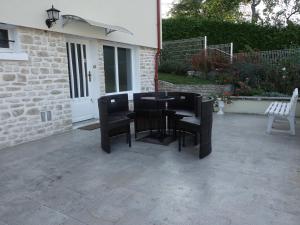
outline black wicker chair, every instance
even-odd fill
[[[200,97],[200,94],[184,92],[168,92],[168,96],[174,97],[176,99],[175,100],[169,103],[168,106],[168,113],[169,111],[168,117],[169,121],[168,122],[168,127],[169,129],[173,129],[175,137],[177,134],[177,122],[181,119],[185,117],[190,117],[197,116],[198,114],[197,98]]]
[[[200,135],[200,144],[199,157],[200,159],[205,157],[211,153],[212,149],[211,141],[212,135],[213,110],[214,101],[212,98],[204,99],[198,97],[198,117],[185,117],[178,121],[179,136],[178,139],[178,150],[181,151],[182,143],[182,138],[185,146],[185,132],[191,133],[196,136]]]
[[[201,95],[200,94],[184,92],[168,92],[168,96],[174,97],[175,99],[174,101],[169,103],[168,105],[168,109],[171,110],[175,111],[176,115],[184,117],[189,116],[193,116],[196,114],[197,116],[197,97]]]
[[[116,95],[103,96],[98,99],[99,116],[100,118],[101,140],[101,146],[104,151],[108,153],[112,152],[111,151],[110,142],[110,138],[117,135],[123,134],[127,134],[127,142],[131,148],[131,142],[130,123],[134,116],[133,112],[129,111],[128,102],[128,94],[118,94]]]
[[[137,134],[140,132],[156,130],[161,129],[163,124],[165,124],[165,117],[162,116],[163,110],[165,107],[164,103],[160,102],[160,103],[152,101],[141,99],[144,97],[153,97],[158,96],[162,97],[165,96],[165,92],[146,92],[144,93],[135,93],[133,94],[134,106],[134,110],[135,116],[134,120],[135,124],[135,137],[137,137]]]

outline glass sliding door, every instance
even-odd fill
[[[104,53],[104,61],[105,79],[105,85],[106,93],[110,93],[115,92],[117,91],[116,82],[116,76],[115,57],[115,48],[110,46],[105,46],[103,47]]]
[[[132,90],[132,55],[131,49],[127,48],[116,47],[108,46],[103,46],[104,54],[104,62],[106,93],[107,93],[130,91]]]
[[[132,69],[131,55],[131,51],[130,49],[122,48],[118,48],[118,62],[119,82],[119,91],[127,91],[132,90],[132,78],[131,73],[132,75]]]

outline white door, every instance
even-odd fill
[[[77,122],[94,118],[94,102],[91,95],[92,79],[90,69],[89,71],[90,66],[88,62],[88,43],[81,40],[71,40],[66,43],[68,60],[68,61],[70,92],[71,99],[72,117],[73,122]]]

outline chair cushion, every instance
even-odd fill
[[[201,123],[201,119],[196,117],[185,117],[181,119],[180,122],[185,123],[193,124],[194,125],[199,125],[200,127]]]
[[[176,109],[172,111],[175,111],[175,115],[177,116],[184,117],[191,117],[195,116],[195,113],[194,112],[189,110]]]
[[[178,128],[181,130],[192,133],[197,132],[197,133],[200,132],[201,124],[200,119],[196,117],[185,117],[178,121]]]

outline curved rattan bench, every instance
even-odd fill
[[[198,116],[192,117],[185,117],[178,121],[179,136],[178,139],[178,150],[181,151],[182,145],[182,138],[184,143],[184,135],[186,132],[194,134],[197,138],[198,134],[200,137],[200,142],[199,157],[200,159],[205,157],[211,153],[212,149],[211,138],[212,140],[212,132],[213,114],[213,110],[214,98],[203,98],[199,97],[197,101],[198,101]],[[194,143],[197,144],[197,141]]]
[[[182,92],[168,92],[168,96],[174,97],[175,99],[174,101],[169,103],[168,107],[168,111],[171,112],[169,117],[168,128],[173,130],[176,137],[177,124],[178,120],[179,120],[185,117],[190,117],[197,116],[198,114],[198,109],[197,104],[198,106],[197,98],[201,96],[201,95],[196,93]]]
[[[166,117],[164,116],[168,116],[168,129],[172,129],[176,136],[176,124],[178,120],[184,117],[197,115],[198,111],[197,102],[196,98],[200,96],[200,94],[184,92],[145,92],[143,93],[134,93],[133,95],[135,118],[135,133],[136,137],[139,132],[156,130],[161,129],[162,123],[164,126]],[[168,104],[168,110],[164,110],[165,106],[162,101],[158,106],[156,102],[154,102],[143,100],[143,97],[153,97],[156,96],[162,97],[166,96],[173,97],[175,101],[170,101]],[[163,112],[165,115],[162,116]]]

